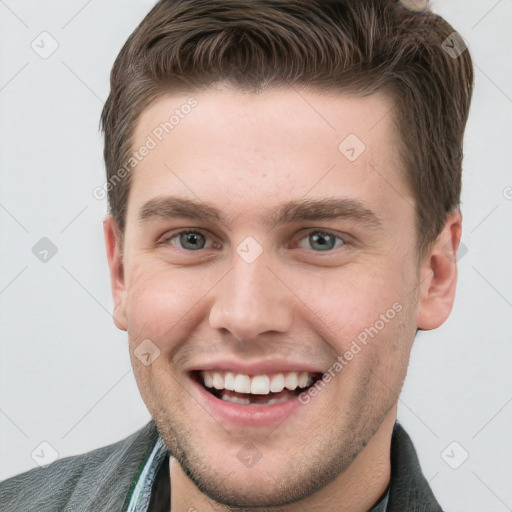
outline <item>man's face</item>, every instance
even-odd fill
[[[411,344],[417,327],[418,303],[414,198],[407,185],[397,149],[398,136],[392,121],[392,103],[385,97],[332,96],[312,90],[281,89],[257,95],[226,89],[213,89],[205,92],[163,96],[146,110],[137,125],[133,147],[140,148],[151,138],[157,143],[134,170],[127,210],[122,281],[116,297],[116,324],[128,332],[132,364],[142,397],[174,455],[201,491],[221,502],[252,506],[282,503],[312,494],[344,472],[384,422],[394,418],[395,406],[406,372]],[[270,382],[279,389],[280,373],[292,383],[291,371],[319,374],[331,370],[331,379],[315,391],[298,396],[299,389],[267,395]],[[202,383],[205,371],[221,373],[212,380],[231,388],[239,373],[238,385],[252,384],[264,394],[206,390]],[[184,113],[168,132],[156,129],[177,109]],[[179,199],[197,202],[204,211],[179,207]],[[143,349],[151,355],[145,365],[136,355]],[[311,204],[329,199],[337,212],[324,203],[315,209]],[[182,109],[192,95],[198,105]],[[260,403],[244,404],[245,397]],[[266,404],[273,397],[278,403]]]

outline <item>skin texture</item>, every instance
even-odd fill
[[[432,329],[444,323],[452,308],[457,276],[455,254],[461,235],[461,212],[449,214],[444,230],[425,258],[417,260],[414,201],[400,164],[390,99],[379,94],[364,98],[340,94],[335,96],[311,89],[278,89],[255,94],[223,87],[194,93],[164,95],[145,110],[137,126],[132,146],[140,148],[154,129],[192,96],[198,104],[136,165],[129,197],[124,245],[113,217],[106,215],[104,229],[117,327],[128,332],[131,360],[140,393],[171,451],[171,510],[214,510],[332,510],[368,511],[388,486],[390,439],[416,328]],[[206,411],[191,383],[187,370],[219,357],[249,362],[277,359],[305,362],[325,373],[360,334],[396,304],[401,308],[312,400],[277,425],[240,427],[220,421]],[[282,204],[292,199],[322,199],[330,196],[360,202],[380,219],[378,227],[350,218],[299,221],[273,226],[268,218]],[[221,221],[151,218],[139,223],[138,213],[147,200],[167,195],[198,200],[215,206],[225,218]],[[365,143],[365,151],[354,161],[349,161],[337,147],[351,133]],[[235,250],[250,235],[261,245],[262,254],[249,265]],[[151,365],[142,364],[133,351],[147,338],[161,351]],[[262,453],[260,461],[249,468],[236,455],[249,441]],[[181,229],[201,230],[200,249],[190,249],[176,233]],[[326,250],[321,250],[311,237],[315,230],[341,237]]]

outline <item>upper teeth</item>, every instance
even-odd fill
[[[230,372],[210,371],[201,371],[200,375],[203,382],[206,387],[213,388],[220,390],[225,389],[241,393],[247,393],[264,395],[273,392],[280,392],[286,388],[290,390],[307,387],[311,384],[313,379],[312,374],[305,372],[296,372],[278,373],[271,376],[265,374],[252,376]]]

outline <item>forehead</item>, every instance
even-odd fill
[[[231,138],[244,138],[247,145],[267,137],[273,139],[272,129],[284,123],[289,127],[284,130],[279,126],[282,138],[279,142],[279,147],[283,142],[293,142],[293,138],[304,143],[304,135],[314,142],[314,131],[320,139],[326,137],[334,143],[345,134],[353,133],[365,142],[378,142],[382,134],[395,135],[389,133],[392,123],[393,101],[390,96],[380,93],[364,97],[340,92],[334,93],[312,88],[273,88],[260,93],[243,91],[223,86],[202,91],[164,94],[151,103],[141,115],[136,127],[134,141],[140,141],[145,135],[152,134],[158,141],[171,133],[175,135],[188,129],[199,128],[204,131],[208,128],[219,135],[229,134]],[[257,140],[246,139],[248,132],[258,136]],[[376,128],[383,120],[383,126]]]
[[[207,198],[219,202],[228,217],[231,209],[233,219],[243,211],[251,211],[255,215],[272,201],[276,207],[292,197],[307,197],[336,194],[352,199],[363,198],[372,190],[373,196],[379,188],[383,205],[399,198],[411,205],[413,201],[407,186],[398,151],[398,134],[394,126],[392,100],[383,94],[362,97],[344,94],[328,94],[317,90],[287,88],[271,90],[258,94],[223,88],[198,92],[166,94],[151,104],[141,115],[134,134],[133,147],[135,151],[145,146],[151,146],[134,170],[129,201],[131,211],[142,208],[143,202],[166,193],[197,199]]]

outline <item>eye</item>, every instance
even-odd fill
[[[178,244],[179,244],[178,248],[188,251],[197,251],[205,248],[206,243],[208,236],[199,231],[193,230],[182,230],[167,237],[160,242],[162,244],[169,244],[175,245],[172,240],[177,240]],[[214,246],[218,246],[218,244],[213,244]]]
[[[219,248],[220,244],[212,241],[208,235],[198,230],[182,230],[175,233],[171,233],[158,243],[164,245],[173,245],[180,249],[191,252],[198,251],[207,248]],[[299,247],[307,249],[313,248],[314,252],[328,252],[334,249],[347,244],[346,240],[335,234],[321,230],[311,230],[299,240]],[[211,246],[206,247],[209,241]]]
[[[305,241],[317,252],[323,252],[330,251],[342,245],[346,244],[345,240],[338,236],[331,233],[319,230],[314,230],[316,231],[311,231],[302,238],[301,242]],[[308,248],[301,243],[300,246],[302,248]]]

